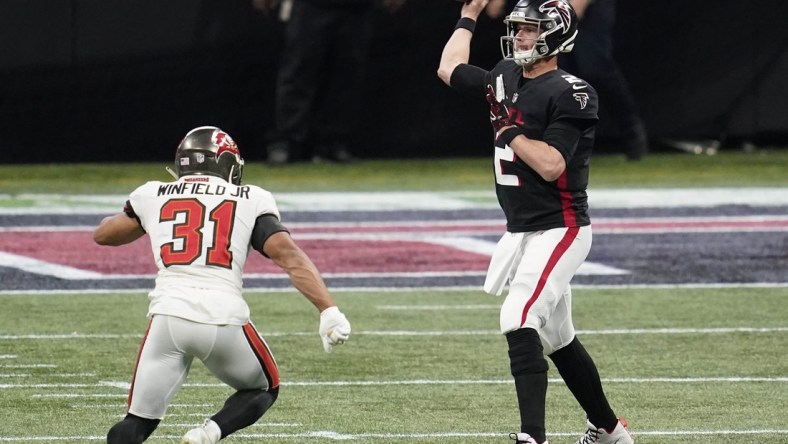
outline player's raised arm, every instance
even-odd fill
[[[455,68],[461,64],[468,63],[470,54],[470,44],[476,22],[480,14],[488,4],[489,0],[473,0],[462,5],[461,17],[457,23],[454,31],[444,47],[441,57],[438,73],[439,78],[447,85],[450,85],[451,76]]]

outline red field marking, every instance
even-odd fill
[[[307,252],[322,272],[331,273],[457,271],[485,271],[490,257],[423,242],[411,241],[308,239],[299,241],[299,245]],[[86,231],[39,232],[8,232],[0,232],[0,250],[10,253],[79,269],[107,274],[151,275],[157,272],[152,260],[149,238],[145,236],[131,244],[119,247],[101,247],[93,242],[91,233]],[[271,273],[282,272],[273,263],[255,252],[251,252],[245,270],[249,273]]]
[[[489,256],[452,248],[448,246],[430,242],[430,238],[484,236],[496,239],[505,229],[501,220],[481,220],[390,222],[293,223],[290,227],[298,243],[310,255],[321,271],[328,273],[365,273],[483,271],[487,268]],[[47,227],[0,228],[0,251],[28,257],[47,262],[105,274],[152,275],[157,271],[151,259],[150,245],[147,237],[122,247],[100,247],[93,242],[89,228]],[[596,234],[613,233],[725,232],[768,231],[788,231],[788,216],[672,218],[600,218],[595,220],[594,229]],[[266,258],[252,251],[245,270],[249,273],[277,273],[282,272]]]

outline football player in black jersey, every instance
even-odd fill
[[[607,401],[595,364],[575,335],[571,314],[571,279],[590,251],[592,233],[588,212],[586,188],[598,106],[597,94],[589,83],[557,68],[557,54],[571,51],[577,32],[577,17],[566,0],[521,0],[504,20],[507,34],[501,37],[503,59],[490,71],[468,64],[471,40],[477,18],[489,0],[471,0],[462,6],[460,19],[442,54],[438,75],[446,84],[463,93],[488,100],[494,131],[494,167],[497,197],[507,219],[507,231],[500,240],[491,260],[484,288],[490,294],[500,294],[508,282],[510,288],[501,308],[500,327],[508,342],[511,371],[514,378],[521,419],[521,432],[509,435],[518,444],[546,444],[545,409],[548,363],[544,356],[548,355],[587,415],[587,431],[576,443],[629,444],[634,442],[626,427],[626,421],[617,417]]]

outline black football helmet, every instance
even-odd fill
[[[511,59],[521,66],[529,66],[541,59],[553,56],[561,52],[567,53],[572,50],[577,32],[578,19],[574,10],[567,0],[520,0],[509,15],[505,17],[506,35],[500,37],[502,54],[505,59]],[[525,23],[532,24],[538,27],[538,34],[534,46],[528,50],[518,50],[516,45],[515,38],[518,32],[518,25]]]
[[[189,175],[209,175],[222,178],[236,185],[240,185],[243,169],[244,161],[241,157],[239,149],[229,134],[216,127],[210,126],[202,126],[189,131],[176,149],[175,164],[178,177]]]

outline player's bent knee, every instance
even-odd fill
[[[210,418],[219,426],[221,432],[221,437],[223,438],[231,434],[256,422],[274,403],[278,397],[279,387],[268,390],[259,389],[239,390],[228,398],[222,410]]]
[[[263,392],[266,394],[262,398],[261,402],[261,406],[264,412],[268,410],[276,401],[278,397],[279,391],[279,387],[274,388]]]
[[[115,424],[109,431],[107,435],[107,444],[136,444],[144,442],[153,432],[159,424],[160,420],[142,418],[128,413],[123,420]]]
[[[569,343],[549,354],[550,359],[557,365],[564,364],[571,365],[589,354],[576,336]]]
[[[515,376],[526,374],[542,373],[547,372],[549,365],[544,357],[542,344],[538,334],[535,329],[526,328],[508,332],[506,336],[509,346],[509,355],[512,375]]]
[[[241,404],[245,404],[244,408],[250,416],[257,420],[273,405],[278,397],[279,387],[269,390],[248,390],[236,392],[236,396],[241,400],[243,400]]]
[[[225,406],[230,409],[234,409],[238,411],[246,411],[249,415],[254,416],[256,420],[265,413],[274,403],[278,397],[279,387],[268,390],[259,389],[245,390],[241,390],[232,395],[228,400]]]

